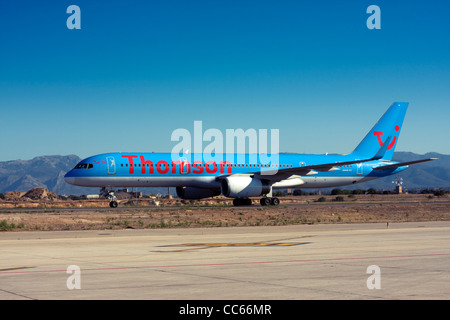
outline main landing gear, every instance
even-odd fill
[[[264,197],[260,199],[260,203],[262,206],[269,205],[278,205],[280,204],[280,200],[276,197]]]
[[[275,205],[276,206],[280,204],[280,200],[276,197],[272,197],[272,186],[270,189],[270,192],[266,194],[265,195],[264,197],[260,199],[260,202],[261,206]]]
[[[280,201],[278,198],[274,197],[264,197],[260,199],[260,203],[262,206],[269,205],[279,205]],[[244,206],[251,205],[252,203],[251,199],[245,198],[235,198],[233,201],[233,205],[236,206]]]
[[[233,200],[233,204],[234,206],[238,206],[251,205],[252,203],[251,199],[245,198],[236,198],[234,199]]]

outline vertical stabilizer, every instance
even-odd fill
[[[394,102],[390,107],[355,149],[352,154],[356,157],[364,158],[371,157],[379,151],[381,147],[388,137],[391,137],[385,153],[383,159],[391,160],[398,140],[408,105],[408,102]]]

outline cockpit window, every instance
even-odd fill
[[[84,163],[80,163],[76,165],[74,169],[89,169],[93,168],[93,164]]]

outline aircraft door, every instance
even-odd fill
[[[112,175],[116,174],[116,167],[115,158],[111,156],[107,156],[109,157],[106,157],[107,161],[107,174]]]
[[[363,163],[359,163],[355,166],[357,166],[357,169],[356,174],[358,175],[362,175],[363,173]]]
[[[180,166],[180,174],[188,174],[190,171],[190,165],[186,158],[182,157],[183,158],[180,158],[181,163]]]

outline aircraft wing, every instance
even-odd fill
[[[414,164],[430,161],[436,160],[439,158],[431,158],[427,159],[423,159],[414,161],[404,162],[386,165],[384,166],[373,167],[373,170],[380,170],[393,169],[404,166],[408,166]]]
[[[267,180],[273,183],[284,180],[294,175],[298,175],[302,176],[316,174],[318,171],[323,172],[339,170],[336,166],[342,166],[355,164],[377,160],[381,159],[386,151],[392,137],[388,137],[384,143],[375,155],[369,159],[365,159],[339,162],[319,164],[312,165],[299,167],[289,168],[268,168],[268,170],[262,171],[257,171],[251,172],[244,174],[256,177],[262,180]],[[219,180],[224,178],[230,175],[223,175],[216,178]]]
[[[267,180],[271,181],[272,183],[286,179],[293,175],[298,175],[303,176],[316,174],[318,171],[321,172],[333,171],[338,170],[337,166],[342,166],[354,164],[376,160],[378,160],[374,158],[370,158],[372,159],[367,159],[351,161],[329,163],[323,164],[304,166],[303,167],[287,168],[268,170],[264,172],[259,171],[251,173],[252,174],[260,179]],[[273,172],[273,174],[270,173]]]
[[[272,183],[286,179],[293,175],[300,175],[300,176],[316,174],[318,171],[323,172],[339,170],[336,166],[343,166],[355,164],[377,160],[381,159],[384,155],[390,142],[391,138],[389,135],[385,141],[376,154],[372,157],[368,159],[338,162],[321,164],[313,165],[291,168],[278,168],[278,170],[270,170],[265,172],[260,171],[252,173],[260,179],[268,180],[272,182]]]

